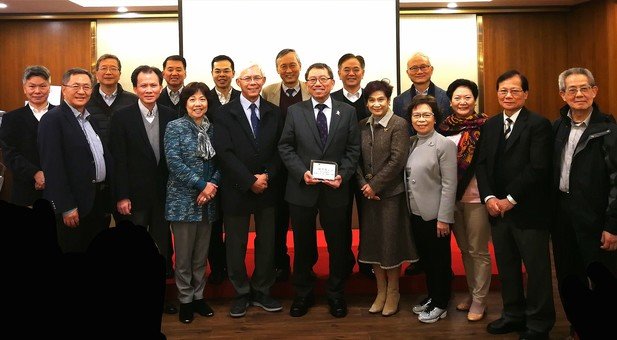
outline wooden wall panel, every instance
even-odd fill
[[[44,65],[49,68],[52,74],[52,85],[60,85],[63,72],[70,67],[79,67],[90,69],[93,44],[91,40],[91,25],[89,20],[44,21],[32,20],[17,20],[13,21],[0,21],[0,39],[2,47],[2,62],[0,66],[0,110],[9,111],[22,106],[25,99],[22,88],[21,78],[25,67],[29,65],[38,64]]]
[[[528,77],[530,89],[526,106],[533,111],[537,112],[552,120],[556,118],[562,102],[558,94],[557,81],[558,74],[565,69],[567,62],[567,41],[564,29],[565,25],[566,13],[516,13],[512,14],[488,14],[482,16],[483,26],[483,36],[482,41],[484,52],[483,61],[484,65],[482,81],[484,85],[484,111],[490,116],[500,111],[495,88],[495,82],[498,76],[507,70],[516,69]]]
[[[608,88],[601,97],[609,99],[605,110],[613,114],[613,116],[617,118],[617,1],[613,0],[614,1],[607,1],[606,11],[607,15],[608,37],[607,45],[608,51]]]

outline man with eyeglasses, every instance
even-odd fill
[[[92,239],[101,231],[109,227],[111,216],[111,200],[109,187],[113,165],[111,157],[106,146],[99,137],[96,122],[90,120],[90,113],[86,107],[93,90],[93,77],[88,71],[78,68],[73,68],[66,71],[62,78],[62,93],[64,100],[60,105],[47,112],[40,121],[38,131],[38,146],[42,169],[45,175],[45,186],[43,197],[51,202],[56,212],[58,242],[63,252],[85,252]]]
[[[6,166],[12,171],[13,177],[11,202],[18,205],[31,206],[37,199],[41,198],[45,184],[45,176],[41,168],[39,154],[37,147],[37,132],[40,119],[50,110],[56,107],[48,102],[51,78],[49,70],[45,66],[35,65],[26,67],[23,76],[23,90],[28,102],[25,106],[5,114],[0,127],[0,145]]]
[[[275,209],[278,192],[279,176],[282,165],[277,148],[282,129],[282,118],[279,108],[261,97],[260,92],[266,79],[259,65],[252,65],[241,71],[236,83],[242,89],[239,97],[220,107],[215,115],[215,133],[214,140],[223,176],[220,186],[222,201],[223,219],[226,231],[226,247],[228,274],[237,294],[230,308],[230,317],[243,317],[249,304],[260,307],[269,312],[276,312],[282,310],[282,304],[270,296],[270,289],[275,282],[276,274],[274,263],[275,219]],[[255,221],[255,269],[250,280],[247,274],[245,259],[249,232],[248,228],[251,214]]]
[[[215,121],[214,117],[216,110],[221,106],[239,97],[240,92],[230,85],[235,74],[234,62],[229,56],[223,55],[218,55],[213,58],[211,62],[211,73],[215,85],[207,95],[208,103],[208,110],[207,114],[210,120]],[[225,247],[223,236],[223,215],[221,209],[219,209],[219,220],[212,223],[212,231],[210,241],[208,258],[211,273],[208,278],[208,282],[212,284],[221,284],[227,275]]]
[[[561,108],[559,118],[553,123],[554,140],[553,175],[552,189],[555,194],[556,210],[556,219],[552,232],[553,250],[560,293],[566,278],[571,277],[578,278],[583,286],[587,286],[587,267],[594,262],[601,262],[616,276],[617,272],[617,126],[613,117],[602,113],[594,100],[598,92],[594,77],[588,69],[576,67],[563,71],[558,78],[559,93],[566,105]],[[572,324],[572,317],[579,317],[584,313],[597,314],[592,311],[580,311],[581,315],[567,315]]]
[[[90,119],[96,122],[99,128],[99,135],[105,145],[109,147],[109,126],[111,118],[116,111],[127,106],[137,103],[137,96],[130,92],[124,90],[119,82],[121,74],[121,62],[117,56],[110,54],[103,54],[98,59],[95,66],[95,74],[97,82],[94,86],[90,100],[86,106],[91,115]]]
[[[524,105],[528,96],[529,85],[526,77],[515,69],[499,75],[496,84],[497,95],[502,111],[487,120],[483,128],[476,169],[476,175],[480,197],[488,212],[498,272],[502,287],[503,310],[501,317],[486,326],[489,334],[503,334],[520,331],[520,339],[546,339],[555,322],[549,249],[550,197],[549,191],[551,160],[551,141],[552,135],[550,122],[544,117],[527,109]],[[525,290],[522,264],[525,268],[527,281]]]
[[[287,114],[288,108],[292,105],[309,99],[310,95],[305,82],[299,81],[301,66],[301,62],[295,50],[287,48],[280,51],[275,58],[275,63],[277,71],[281,79],[281,82],[268,85],[262,90],[262,97],[280,108],[284,121]],[[289,208],[284,199],[285,191],[285,186],[287,175],[285,168],[279,178],[281,182],[278,202],[277,207],[275,251],[275,264],[277,272],[277,281],[288,281],[290,274],[290,260],[286,243],[287,239],[287,232],[289,228]]]
[[[328,246],[329,256],[329,276],[326,285],[330,314],[335,317],[343,317],[347,315],[347,307],[344,296],[344,286],[349,273],[349,261],[352,256],[347,220],[347,212],[349,201],[349,183],[355,173],[360,153],[360,135],[355,110],[352,106],[332,99],[330,93],[334,85],[333,72],[327,64],[315,63],[308,68],[305,77],[311,98],[290,107],[278,148],[283,162],[288,171],[285,199],[289,203],[291,220],[293,228],[294,254],[293,284],[296,294],[290,310],[290,316],[297,317],[305,315],[314,303],[314,293],[315,277],[310,273],[317,257],[316,240],[316,217],[318,213]],[[337,171],[329,177],[313,177],[311,161],[336,163]]]
[[[358,121],[362,120],[370,115],[367,108],[366,98],[363,94],[363,89],[361,85],[365,70],[365,61],[362,56],[348,53],[340,57],[338,64],[338,75],[343,84],[343,88],[330,94],[334,100],[349,104],[355,108]],[[350,202],[348,210],[348,221],[350,233],[353,217],[353,201],[355,195],[356,197],[356,205],[361,199],[361,193],[357,185],[357,181],[354,180],[350,182]],[[359,269],[361,273],[370,278],[375,278],[372,268],[372,265],[358,262]],[[350,261],[350,273],[356,261],[354,257]],[[362,214],[360,210],[356,208],[358,215]],[[348,237],[352,237],[351,233]]]
[[[436,99],[440,114],[439,116],[436,116],[436,127],[438,127],[445,118],[451,114],[450,103],[449,99],[445,91],[434,84],[431,80],[434,68],[431,64],[428,56],[421,52],[416,52],[411,56],[407,62],[407,68],[406,72],[409,78],[412,82],[412,87],[394,98],[393,105],[393,110],[395,114],[404,118],[408,121],[410,135],[415,135],[407,109],[412,99],[412,98],[419,94],[430,95]]]

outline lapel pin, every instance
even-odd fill
[[[340,112],[337,110],[335,114],[339,116],[340,116]]]

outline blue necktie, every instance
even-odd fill
[[[317,116],[316,123],[322,144],[322,149],[324,148],[327,140],[328,135],[328,131],[327,120],[325,115],[323,111],[327,106],[324,104],[317,104],[316,107],[319,110]]]
[[[259,124],[260,122],[256,112],[257,108],[255,104],[251,103],[249,107],[251,111],[251,123],[253,131],[254,137],[256,139],[258,138],[259,128]]]

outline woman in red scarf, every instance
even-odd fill
[[[468,320],[473,321],[481,320],[484,316],[491,278],[491,262],[488,247],[490,236],[490,226],[487,213],[482,205],[475,176],[475,155],[480,141],[481,127],[488,118],[484,113],[475,113],[475,106],[478,95],[478,86],[472,81],[465,79],[458,79],[450,84],[446,92],[449,98],[453,114],[447,117],[440,126],[443,135],[457,143],[457,176],[458,180],[455,215],[455,222],[453,226],[454,234],[461,252],[470,295],[456,306],[457,310],[466,311]]]

